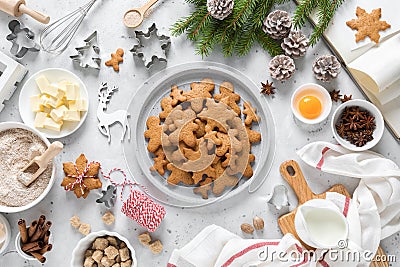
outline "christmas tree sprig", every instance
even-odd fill
[[[294,28],[298,29],[304,26],[307,20],[307,17],[316,9],[317,20],[318,20],[312,33],[310,37],[310,44],[315,45],[319,41],[322,36],[324,32],[328,27],[336,11],[346,0],[299,0],[293,19]]]
[[[208,56],[216,46],[220,45],[224,56],[231,56],[235,54],[240,56],[246,55],[250,50],[256,41],[260,46],[273,56],[284,53],[279,43],[262,31],[262,27],[264,19],[275,5],[290,1],[288,0],[236,0],[234,6],[232,13],[225,20],[220,20],[213,18],[207,10],[207,1],[203,0],[185,0],[186,2],[195,5],[195,11],[189,16],[178,20],[171,28],[172,35],[177,36],[186,33],[188,39],[194,41],[197,53],[203,56]]]

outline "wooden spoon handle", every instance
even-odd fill
[[[47,15],[41,13],[32,9],[31,9],[23,4],[22,3],[19,7],[19,12],[26,14],[30,16],[36,20],[44,24],[48,24],[50,20],[50,17]]]
[[[311,191],[297,162],[293,160],[289,160],[282,163],[280,167],[280,171],[285,180],[287,181],[294,191],[298,198],[299,205],[300,205],[313,198],[314,198],[315,194]]]
[[[138,9],[142,15],[143,16],[148,9],[158,1],[159,0],[150,0],[150,1],[141,7],[139,8]]]
[[[47,149],[36,161],[38,165],[42,167],[46,167],[49,161],[59,154],[63,148],[63,144],[61,143],[62,142],[56,141],[51,144],[50,145]]]

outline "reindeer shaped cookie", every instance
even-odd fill
[[[121,138],[121,142],[123,141],[125,136],[126,132],[128,132],[128,140],[130,140],[131,135],[130,131],[130,127],[128,122],[128,118],[131,115],[125,110],[118,110],[112,113],[106,113],[107,108],[107,104],[109,103],[112,96],[114,92],[118,90],[118,86],[114,86],[110,89],[106,83],[102,83],[98,91],[98,95],[99,103],[97,111],[97,117],[99,122],[98,127],[99,131],[104,135],[108,137],[108,142],[112,141],[111,140],[111,136],[110,132],[109,127],[117,122],[121,124],[123,128],[123,133]]]

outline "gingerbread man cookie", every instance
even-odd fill
[[[114,71],[118,72],[119,70],[119,64],[123,62],[123,59],[124,51],[122,48],[118,48],[116,52],[111,54],[111,59],[105,62],[105,65],[108,66],[112,66],[114,70]]]

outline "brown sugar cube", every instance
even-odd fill
[[[105,238],[109,241],[109,245],[111,245],[115,247],[119,246],[118,245],[118,242],[116,238],[112,236],[107,236],[107,238]]]
[[[108,247],[109,243],[109,241],[105,238],[96,238],[96,240],[94,242],[94,248],[98,250],[103,250],[103,251]]]
[[[91,226],[89,224],[83,223],[79,226],[79,232],[86,236],[87,235],[89,234],[91,230]]]
[[[77,229],[79,228],[81,224],[80,219],[78,216],[74,215],[74,216],[70,218],[70,222],[71,226]]]
[[[149,247],[152,253],[154,254],[158,254],[162,252],[163,248],[163,247],[162,243],[158,240],[154,242],[149,245]]]
[[[114,261],[115,258],[119,253],[117,249],[113,246],[109,246],[104,250],[104,254],[110,259],[113,259]]]
[[[151,241],[151,237],[149,233],[147,232],[143,233],[138,236],[138,239],[141,244],[145,246],[149,246],[149,245]]]
[[[92,257],[86,257],[84,262],[83,267],[93,267],[95,261],[94,261]]]
[[[130,259],[126,261],[121,263],[121,267],[131,267],[132,265],[132,260]]]
[[[96,250],[93,254],[92,256],[93,260],[97,262],[98,263],[100,262],[103,257],[103,251],[99,250]]]
[[[104,256],[101,260],[101,264],[105,266],[103,267],[110,267],[116,262],[112,259],[110,259],[106,256]]]
[[[115,264],[111,266],[113,267],[120,267],[121,266],[120,263],[115,263]]]
[[[86,257],[84,258],[91,257],[93,255],[94,251],[90,249],[89,249],[87,251],[86,249],[84,256]]]
[[[121,249],[126,247],[126,243],[122,241],[119,246],[120,249],[121,247]]]
[[[122,263],[123,262],[128,260],[129,258],[130,260],[130,252],[128,248],[126,247],[124,248],[119,250],[119,254],[121,258]]]
[[[107,211],[107,213],[106,211],[102,217],[103,222],[107,225],[112,225],[110,224],[114,223],[115,219],[114,215],[109,211]]]
[[[119,263],[121,262],[121,258],[119,254],[118,254],[115,259],[116,262]]]

